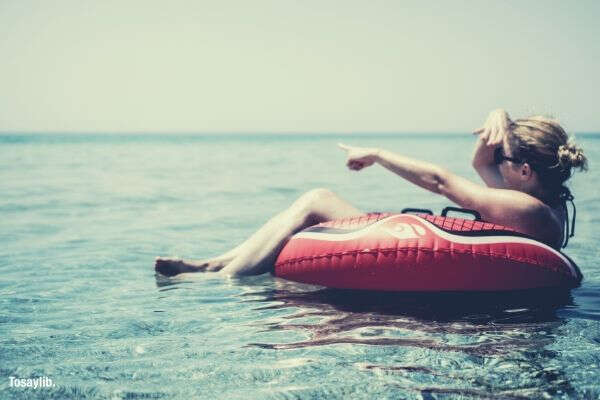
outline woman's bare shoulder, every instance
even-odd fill
[[[530,235],[543,242],[554,245],[560,243],[562,232],[561,214],[537,198],[523,191],[501,188],[495,188],[478,184],[451,173],[439,192],[462,207],[479,211],[484,220],[498,224],[511,227],[520,232]]]
[[[535,238],[556,248],[560,248],[563,238],[563,222],[564,218],[562,210],[557,208],[553,208],[536,198],[520,191],[520,195],[515,195],[514,198],[522,201],[522,210],[518,218],[509,216],[510,225],[521,232],[532,236]]]
[[[481,199],[479,210],[483,218],[488,221],[511,227],[522,233],[528,234],[543,242],[559,247],[562,240],[562,222],[564,218],[560,209],[554,209],[535,197],[523,192],[509,189],[501,189],[485,188],[486,196]]]

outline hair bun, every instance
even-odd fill
[[[587,159],[583,152],[583,150],[570,141],[568,143],[560,146],[558,150],[558,156],[559,164],[563,169],[568,170],[572,168],[578,168],[581,170],[587,170]]]

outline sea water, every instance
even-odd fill
[[[469,164],[474,138],[467,134],[362,135],[116,135],[2,134],[0,140],[0,399],[91,398],[118,399],[176,398],[376,399],[495,398],[600,398],[600,255],[599,136],[581,134],[578,139],[590,160],[590,172],[575,176],[571,186],[577,206],[576,235],[565,252],[577,262],[585,277],[581,287],[566,293],[529,293],[509,296],[457,297],[347,293],[283,281],[268,274],[229,280],[207,272],[171,280],[154,274],[154,256],[211,257],[230,249],[308,189],[327,187],[364,211],[399,211],[405,207],[426,207],[438,212],[450,201],[414,186],[377,165],[356,173],[345,168],[345,154],[336,147],[337,142],[382,148],[436,163],[470,179],[479,180]],[[50,379],[52,384],[39,387],[15,386],[15,379]]]

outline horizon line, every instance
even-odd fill
[[[225,135],[321,135],[413,135],[418,134],[441,135],[473,135],[471,131],[441,131],[437,130],[427,131],[331,131],[284,131],[280,132],[276,131],[178,131],[41,131],[18,130],[14,131],[0,131],[0,135],[102,135],[182,135],[199,136],[204,135],[208,136]],[[600,130],[585,130],[572,132],[575,135],[600,135]]]

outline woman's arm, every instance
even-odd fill
[[[347,166],[354,171],[377,163],[407,180],[434,193],[440,194],[462,207],[477,210],[484,220],[512,227],[524,233],[540,237],[539,227],[551,214],[546,206],[536,198],[520,191],[492,188],[476,184],[441,167],[428,162],[417,160],[380,149],[355,147],[340,144],[340,147],[348,152]]]
[[[475,183],[434,164],[405,157],[383,150],[376,152],[375,162],[413,183],[435,193],[440,194],[462,207],[479,211],[484,219],[495,221],[503,220],[507,221],[506,225],[513,226],[520,219],[542,203],[533,197],[520,191],[492,188],[486,187]]]
[[[379,164],[407,180],[417,185],[435,193],[442,194],[440,190],[440,186],[449,176],[450,172],[434,164],[427,162],[418,160],[403,156],[384,150],[377,150],[375,154],[375,162]]]
[[[499,170],[499,166],[494,163],[494,151],[499,146],[491,146],[487,145],[487,139],[480,135],[475,146],[472,164],[473,167],[486,185],[492,188],[505,188],[501,173]]]
[[[507,112],[501,109],[491,111],[483,127],[473,133],[479,135],[474,151],[473,156],[472,165],[487,186],[494,188],[505,188],[504,183],[498,167],[494,161],[494,152],[497,147],[501,147],[511,122]]]
[[[341,143],[337,145],[348,153],[347,167],[357,171],[377,163],[407,180],[419,186],[435,193],[442,194],[441,188],[449,179],[453,174],[443,168],[431,163],[407,157],[384,150],[373,148],[365,148],[345,145]]]
[[[438,194],[453,194],[447,191],[443,192],[441,189],[451,187],[455,190],[459,189],[457,184],[451,185],[448,183],[456,181],[459,177],[443,168],[431,163],[407,157],[384,150],[375,148],[365,148],[345,145],[340,143],[338,146],[347,152],[348,159],[347,164],[348,168],[357,171],[377,163],[407,180],[421,187]]]

